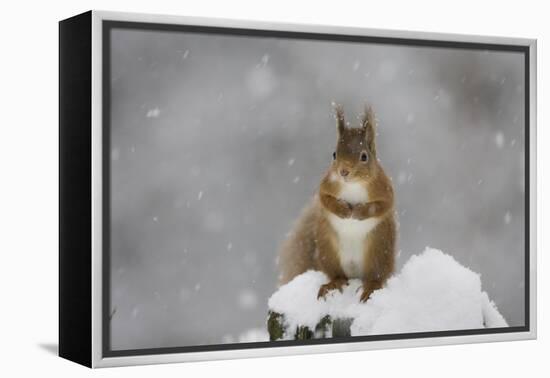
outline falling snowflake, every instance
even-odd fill
[[[398,173],[398,177],[397,179],[399,185],[404,184],[407,180],[407,173],[403,171],[402,171]]]
[[[496,144],[498,148],[502,148],[504,145],[505,141],[504,134],[500,131],[496,133],[495,138],[495,144]]]
[[[512,216],[510,212],[506,212],[505,217],[504,215],[504,220],[505,224],[510,224],[512,220]]]
[[[191,175],[195,177],[200,175],[201,171],[200,167],[196,166],[193,166],[190,171]]]
[[[253,291],[249,289],[243,289],[239,294],[238,298],[239,306],[243,309],[249,310],[255,308],[257,304],[258,301],[257,296],[254,291]]]
[[[117,148],[113,148],[111,152],[111,159],[114,161],[118,161],[120,157],[120,150]]]
[[[157,107],[150,109],[147,112],[146,117],[149,118],[158,118],[160,114],[161,110]]]

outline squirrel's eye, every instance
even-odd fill
[[[336,158],[336,152],[333,152],[332,156],[334,161]]]
[[[363,151],[361,154],[360,159],[361,157],[361,161],[366,162],[368,160],[368,156],[366,152]]]

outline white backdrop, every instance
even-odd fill
[[[550,283],[545,275],[545,259],[542,255],[548,242],[548,233],[543,235],[543,212],[548,209],[548,201],[539,195],[538,233],[539,341],[454,346],[292,357],[111,369],[92,372],[55,356],[57,340],[57,82],[57,21],[92,8],[98,9],[276,21],[409,30],[538,38],[539,72],[538,108],[539,167],[538,190],[541,194],[549,187],[545,164],[550,164],[549,152],[542,147],[550,143],[548,131],[544,128],[547,112],[542,104],[548,103],[548,76],[541,70],[549,59],[545,44],[550,39],[550,29],[544,15],[548,13],[538,1],[515,2],[462,0],[449,3],[422,0],[365,2],[341,0],[334,2],[283,0],[258,2],[243,0],[205,0],[190,2],[163,0],[148,2],[96,0],[98,1],[11,2],[3,7],[2,38],[2,131],[0,165],[2,176],[2,272],[0,276],[4,300],[0,314],[1,334],[2,376],[29,376],[44,374],[60,377],[97,376],[205,376],[237,375],[266,377],[303,374],[324,376],[403,374],[456,377],[467,375],[530,375],[550,370],[543,358],[548,347],[547,303],[542,296]]]

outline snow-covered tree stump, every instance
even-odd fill
[[[320,286],[328,282],[328,278],[320,271],[308,271],[278,289],[269,300],[268,329],[270,340],[319,338],[396,333],[406,333],[499,327],[507,327],[507,323],[488,296],[481,288],[480,276],[457,262],[450,256],[437,250],[428,248],[420,255],[414,256],[406,263],[401,272],[390,279],[385,287],[373,293],[366,303],[360,303],[361,285],[360,280],[351,280],[342,292],[334,291],[328,294],[325,299],[317,299],[317,293]]]

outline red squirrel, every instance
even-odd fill
[[[394,270],[396,241],[396,222],[394,216],[394,193],[391,182],[385,173],[377,157],[375,138],[375,117],[372,108],[366,107],[360,123],[360,127],[348,127],[345,122],[343,108],[335,104],[338,137],[332,163],[322,179],[317,193],[302,213],[281,249],[278,261],[280,271],[279,282],[282,286],[298,275],[310,269],[322,271],[328,276],[329,282],[319,287],[318,298],[323,298],[330,290],[341,290],[348,283],[348,279],[361,279],[363,283],[361,301],[366,301],[374,291],[382,287]]]

